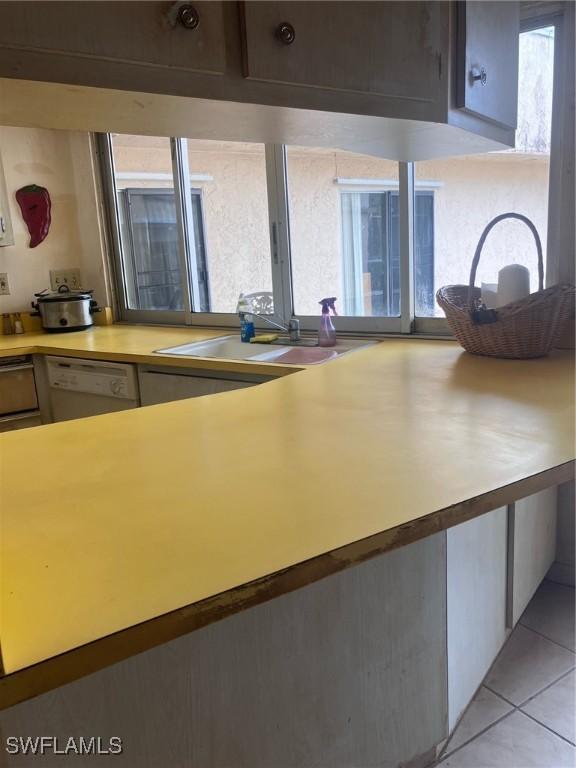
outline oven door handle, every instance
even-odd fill
[[[4,373],[11,373],[17,371],[34,369],[34,365],[31,363],[22,363],[24,364],[11,365],[3,367],[0,364],[0,376]]]

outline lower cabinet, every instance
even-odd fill
[[[552,487],[447,530],[446,534],[448,709],[449,732],[453,730],[498,654],[508,635],[518,621],[555,559],[557,504],[557,488]]]
[[[268,381],[272,377],[250,374],[238,374],[226,372],[210,371],[202,371],[178,368],[140,366],[138,372],[141,405],[145,406],[218,393],[253,386]]]
[[[510,593],[509,620],[510,626],[515,626],[555,559],[556,547],[557,503],[557,488],[553,487],[517,501],[510,509],[510,539],[509,543],[511,594]]]
[[[503,507],[447,530],[447,639],[448,661],[448,709],[449,731],[451,732],[472,698],[506,639],[507,557],[507,508]]]

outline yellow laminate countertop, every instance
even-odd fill
[[[137,363],[153,363],[165,366],[205,368],[212,370],[241,371],[257,373],[269,373],[280,376],[301,369],[301,367],[259,362],[255,363],[217,359],[203,359],[157,354],[154,350],[200,341],[231,334],[231,330],[216,330],[204,328],[186,328],[139,326],[116,324],[107,326],[96,326],[88,330],[68,333],[47,333],[42,331],[20,335],[0,336],[0,357],[35,353],[89,358],[99,360],[118,360]]]
[[[574,461],[574,357],[564,352],[530,362],[471,357],[450,341],[390,340],[253,388],[24,430],[0,435],[1,589],[0,645],[5,673],[12,673],[152,619],[211,598],[334,552],[380,534],[431,524],[447,528],[440,512]],[[25,340],[29,350],[138,359],[176,335],[184,341],[202,337],[200,332],[114,327],[88,337],[76,334],[54,340],[40,333]],[[3,338],[3,355],[14,351]]]

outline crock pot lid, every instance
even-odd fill
[[[92,297],[91,292],[77,292],[69,291],[71,292],[53,293],[49,293],[36,297],[38,303],[49,302],[58,302],[79,301],[90,300]]]

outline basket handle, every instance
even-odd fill
[[[491,220],[482,233],[475,252],[472,263],[469,282],[468,301],[470,309],[473,312],[475,308],[473,293],[477,269],[482,249],[488,234],[495,225],[504,219],[510,218],[519,220],[525,223],[530,229],[534,237],[537,249],[538,259],[539,291],[542,291],[544,286],[544,274],[543,257],[541,241],[535,226],[530,219],[523,215],[517,213],[509,212],[499,215]]]

